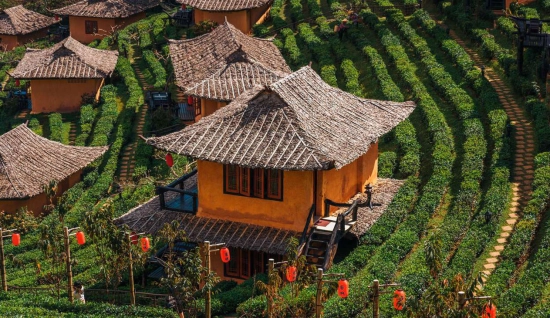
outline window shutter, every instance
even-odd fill
[[[264,180],[265,170],[263,169],[254,169],[254,174],[253,181],[254,185],[253,190],[253,196],[259,198],[264,198]]]
[[[225,165],[225,179],[226,177],[225,184],[225,191],[229,193],[239,193],[239,167],[235,165]]]
[[[273,199],[282,199],[282,171],[280,170],[268,170],[267,175],[268,176],[267,183],[268,190],[267,193],[268,198]]]
[[[250,192],[251,188],[250,179],[251,179],[250,174],[251,173],[249,168],[240,168],[240,194],[247,196],[250,196]]]

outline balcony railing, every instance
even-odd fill
[[[174,181],[166,186],[161,186],[157,187],[157,193],[159,196],[160,204],[162,209],[182,212],[195,214],[198,209],[198,196],[197,185],[195,176],[197,173],[196,169],[191,172]]]

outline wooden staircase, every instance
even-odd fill
[[[338,203],[327,199],[325,202],[324,217],[318,219],[310,229],[309,226],[315,212],[315,205],[311,208],[302,237],[300,246],[303,247],[301,254],[305,256],[307,264],[326,270],[330,268],[338,247],[339,242],[353,227],[357,220],[357,211],[359,207],[370,206],[370,195],[368,199],[365,203],[359,203],[357,200],[352,203]],[[331,206],[343,208],[347,208],[344,212],[334,215],[330,215],[330,210]]]

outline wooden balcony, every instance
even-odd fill
[[[160,205],[161,209],[196,214],[198,207],[198,194],[196,174],[197,176],[197,171],[196,169],[191,172],[174,181],[166,186],[161,186],[157,187],[157,194],[159,195]]]

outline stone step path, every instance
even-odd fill
[[[483,273],[485,273],[484,282],[493,271],[500,260],[500,255],[506,246],[509,238],[524,209],[531,197],[532,191],[532,184],[534,177],[534,153],[535,149],[534,138],[534,131],[531,123],[513,95],[509,86],[490,68],[485,67],[485,76],[497,93],[505,111],[509,117],[514,130],[513,136],[516,144],[516,150],[514,155],[512,175],[513,195],[506,225],[502,226],[500,231],[500,235],[490,254],[490,257],[485,260]],[[466,51],[470,56],[476,65],[480,66],[485,64],[482,58],[451,30],[450,34]]]
[[[70,145],[74,146],[75,145],[77,130],[76,125],[75,123],[71,121],[70,123],[69,140],[69,145]]]
[[[27,119],[30,114],[30,110],[29,109],[25,109],[21,111],[16,118],[22,120],[23,120]]]
[[[135,152],[137,148],[138,140],[138,136],[143,135],[144,131],[143,129],[149,107],[147,103],[144,103],[141,107],[135,123],[133,133],[135,137],[135,141],[127,145],[124,149],[119,169],[119,181],[132,181],[135,168]],[[140,85],[145,90],[150,90],[154,89],[152,86],[148,85],[142,72],[136,64],[140,59],[136,59],[133,65],[133,67]]]

